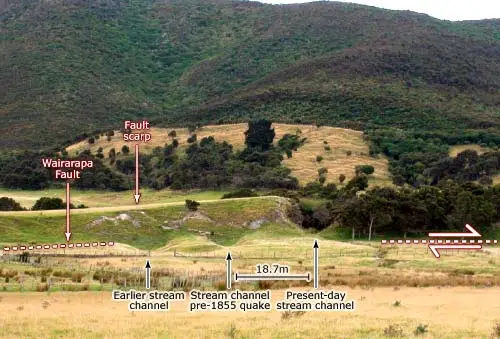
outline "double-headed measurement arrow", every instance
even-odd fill
[[[145,281],[146,285],[146,289],[150,289],[150,277],[151,267],[150,262],[148,259],[145,267],[146,271],[146,277]]]
[[[232,277],[232,269],[231,265],[232,259],[231,254],[229,251],[226,258],[227,273],[226,277],[226,281],[227,289],[231,289]]]
[[[247,281],[270,280],[301,280],[310,281],[310,273],[304,274],[303,275],[297,274],[296,275],[290,274],[285,275],[257,274],[241,274],[235,273],[235,281]]]
[[[67,242],[69,242],[71,237],[70,222],[70,184],[68,181],[66,184],[66,228],[65,237]]]
[[[318,242],[316,239],[313,246],[314,252],[314,288],[317,289],[319,288],[319,247]]]
[[[135,168],[136,166],[135,175],[135,191],[134,198],[136,204],[140,204],[139,203],[141,196],[139,185],[140,185],[139,180],[140,175],[139,164],[139,144],[135,144]]]

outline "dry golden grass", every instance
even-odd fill
[[[496,174],[498,175],[494,175],[492,178],[494,186],[495,185],[500,184],[500,174]]]
[[[496,323],[500,322],[500,275],[498,247],[491,247],[479,252],[443,252],[441,260],[436,260],[424,246],[392,246],[381,249],[378,242],[359,241],[351,243],[320,239],[320,288],[348,292],[348,299],[356,299],[357,311],[352,313],[307,313],[286,320],[276,311],[249,313],[238,312],[188,313],[188,301],[175,303],[169,313],[128,312],[126,303],[112,302],[109,291],[103,292],[0,293],[0,338],[270,338],[386,338],[383,330],[392,325],[402,329],[403,337],[412,338],[418,324],[429,325],[425,338],[489,338]],[[265,238],[249,235],[230,248],[216,245],[202,237],[175,240],[165,247],[150,253],[154,271],[172,270],[191,277],[208,272],[220,273],[224,277],[225,268],[224,255],[230,250],[233,254],[233,272],[255,272],[255,264],[276,262],[289,265],[292,273],[301,273],[312,270],[312,245],[315,235],[305,233],[300,236]],[[72,258],[44,258],[44,263],[55,270],[71,267],[83,273],[100,268],[127,271],[134,268],[141,274],[146,258]],[[273,303],[281,299],[288,283],[271,283]],[[3,268],[9,270],[18,268],[20,276],[29,266],[16,264],[8,264]],[[134,254],[135,248],[118,244],[116,248],[127,254]],[[195,256],[194,258],[173,256],[173,250]],[[232,288],[244,287],[235,282]],[[394,306],[395,301],[400,301],[400,306]],[[474,270],[474,274],[462,273]],[[194,247],[200,250],[189,252]]]
[[[294,153],[292,158],[284,161],[285,166],[289,167],[302,184],[313,181],[318,179],[318,169],[323,167],[328,169],[327,182],[339,183],[338,178],[341,173],[347,177],[346,182],[355,175],[355,167],[358,165],[371,165],[375,168],[375,172],[371,179],[375,183],[381,185],[390,183],[387,158],[374,158],[369,155],[369,148],[367,143],[363,140],[362,132],[347,129],[328,127],[301,126],[302,136],[307,137],[307,142],[300,148],[298,152]],[[276,129],[280,137],[286,133],[294,133],[297,127],[292,125],[277,125]],[[316,161],[316,156],[323,156],[321,163]],[[326,150],[325,146],[329,146],[331,150]],[[328,143],[324,145],[324,140]],[[347,154],[351,151],[351,155]]]
[[[118,192],[98,190],[80,190],[72,187],[71,192],[71,200],[74,205],[84,204],[89,207],[105,207],[128,206],[135,203],[133,196],[134,191],[122,191]],[[160,191],[146,188],[141,188],[142,195],[141,200],[142,205],[158,203],[173,203],[180,202],[184,203],[185,199],[191,199],[199,201],[220,199],[226,191],[209,191],[195,190],[183,191],[164,189]],[[48,189],[32,191],[28,190],[20,190],[0,189],[0,196],[12,198],[28,209],[32,207],[36,201],[42,197],[47,197],[65,199],[65,189],[61,188]]]
[[[191,338],[302,338],[306,337],[323,338],[385,338],[384,329],[392,325],[402,329],[404,337],[413,337],[415,329],[419,324],[429,325],[425,338],[488,338],[499,319],[500,301],[500,288],[474,289],[461,287],[448,289],[428,288],[402,288],[396,291],[391,288],[362,289],[336,288],[348,292],[348,298],[354,298],[357,303],[357,311],[352,313],[308,313],[285,321],[278,312],[264,312],[246,313],[238,312],[188,313],[187,302],[176,303],[168,313],[128,312],[126,303],[112,302],[109,292],[45,293],[2,293],[0,320],[0,338]],[[273,301],[283,299],[283,291],[272,291]],[[395,300],[401,301],[401,306],[393,307]],[[230,332],[232,326],[234,337]]]
[[[451,147],[449,151],[449,155],[452,157],[455,157],[460,153],[466,150],[474,150],[479,154],[483,154],[487,152],[491,151],[491,149],[487,147],[483,147],[477,144],[471,144],[467,145],[456,145]]]
[[[387,159],[382,157],[378,158],[369,157],[369,146],[363,139],[362,132],[348,129],[329,127],[318,127],[310,125],[272,124],[276,132],[275,140],[279,140],[286,133],[294,134],[300,131],[301,136],[307,138],[307,143],[294,153],[292,159],[285,159],[284,164],[292,170],[292,175],[298,178],[302,184],[313,181],[318,179],[318,169],[324,167],[328,169],[327,182],[338,183],[339,174],[343,174],[347,177],[346,181],[353,177],[356,165],[371,165],[375,167],[375,172],[371,179],[372,183],[380,185],[390,184]],[[244,147],[244,133],[247,129],[247,124],[239,124],[204,126],[195,132],[199,140],[204,137],[213,136],[218,140],[224,140],[231,144],[237,149]],[[94,154],[101,146],[106,156],[112,147],[118,152],[126,144],[122,139],[122,135],[117,131],[111,141],[107,141],[106,137],[102,137],[90,146],[86,140],[68,147],[67,150],[71,155],[89,148]],[[141,145],[142,152],[151,152],[154,147],[163,146],[173,140],[167,135],[173,129],[151,128],[152,141]],[[189,134],[187,129],[176,128],[176,132],[180,147],[186,147]],[[325,159],[320,164],[315,160],[319,154]],[[325,146],[329,146],[331,151],[325,150]],[[324,141],[328,141],[328,145],[324,145]],[[346,155],[349,150],[351,155]]]

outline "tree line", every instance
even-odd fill
[[[403,187],[378,187],[368,188],[368,181],[365,174],[360,174],[347,183],[343,188],[337,189],[335,185],[317,186],[311,190],[311,185],[307,191],[304,187],[297,195],[277,191],[273,193],[294,198],[300,205],[303,217],[300,221],[304,227],[322,230],[332,225],[340,230],[349,231],[353,237],[364,237],[371,240],[375,235],[394,236],[423,236],[432,231],[449,230],[463,230],[465,224],[471,224],[484,234],[494,234],[496,230],[495,225],[500,219],[500,184],[492,187],[469,182],[461,183],[451,180],[442,181],[436,186],[425,185],[417,188],[409,186]],[[327,197],[327,202],[313,208],[306,205],[301,202],[302,197]]]

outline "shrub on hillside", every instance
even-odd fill
[[[318,170],[318,175],[321,176],[326,175],[328,173],[328,169],[324,167],[323,167],[319,169]]]
[[[361,191],[366,189],[368,186],[368,180],[366,176],[362,174],[363,175],[358,175],[351,179],[347,184],[344,189],[347,191],[354,189],[357,191]]]
[[[257,197],[258,195],[257,193],[250,189],[242,188],[243,189],[239,189],[233,192],[227,193],[223,195],[222,199],[238,198],[253,197]]]
[[[340,174],[338,180],[339,178],[339,181],[341,184],[345,181],[346,177],[344,174]]]
[[[2,197],[1,199],[0,197],[0,211],[20,211],[25,210],[20,204],[13,199],[11,198],[6,197]]]
[[[197,211],[199,206],[200,206],[200,203],[194,200],[189,200],[189,199],[185,201],[185,205],[188,210],[193,211]]]
[[[130,153],[130,149],[127,145],[123,145],[122,149],[121,150],[122,154],[127,155]]]
[[[356,176],[362,173],[369,175],[373,174],[375,170],[373,166],[369,165],[359,165],[355,167]]]
[[[303,221],[302,226],[306,228],[313,228],[317,230],[322,230],[329,226],[333,220],[333,216],[330,210],[329,205],[325,204],[318,206],[309,206],[301,202],[300,208],[304,218]]]
[[[300,147],[304,144],[307,139],[308,138],[300,138],[299,135],[286,134],[278,141],[278,145],[282,152],[286,153],[288,157],[289,158],[291,158],[291,155],[292,151],[297,151],[299,147]],[[288,155],[289,153],[290,155],[289,157]]]
[[[58,198],[43,197],[38,200],[35,203],[32,208],[32,210],[51,210],[64,209],[66,208],[66,204],[62,199]],[[71,204],[70,203],[70,208],[74,208],[75,207]]]

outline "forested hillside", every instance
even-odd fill
[[[23,0],[19,1],[1,0],[0,5],[0,115],[2,120],[0,146],[4,149],[35,149],[62,144],[83,133],[118,128],[124,118],[149,118],[162,125],[233,122],[265,117],[274,121],[324,124],[366,130],[374,142],[373,152],[383,152],[394,158],[384,146],[398,138],[431,140],[435,144],[449,144],[450,136],[471,136],[469,142],[497,143],[500,105],[500,32],[498,20],[456,23],[438,20],[425,15],[336,2],[320,2],[297,5],[273,6],[252,2],[189,0]],[[400,173],[411,181],[410,174]]]

